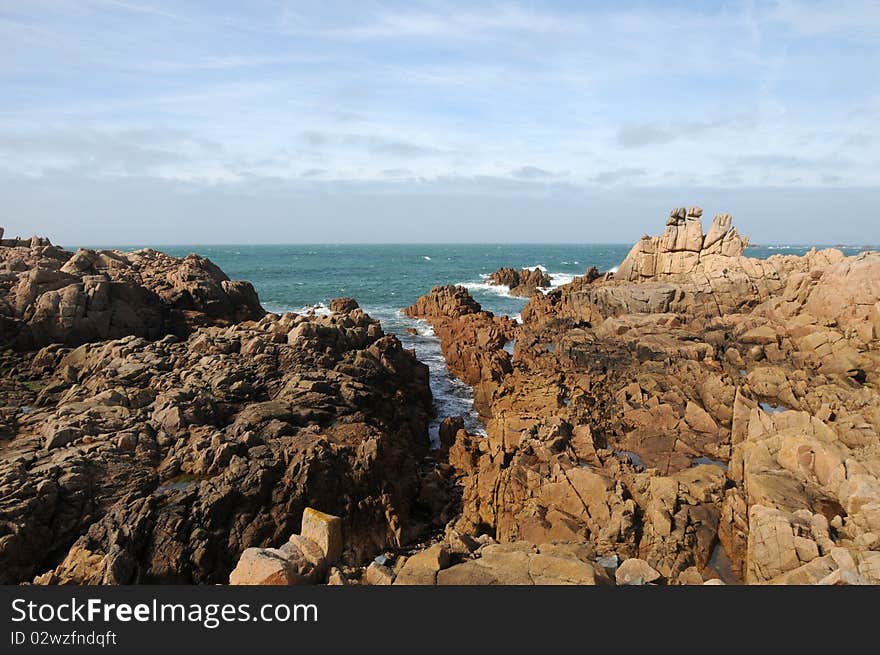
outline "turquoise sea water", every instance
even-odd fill
[[[517,317],[526,299],[509,297],[506,289],[488,284],[485,277],[502,266],[525,267],[542,266],[550,275],[554,286],[565,284],[594,265],[603,271],[617,267],[626,255],[631,245],[585,244],[534,245],[487,244],[475,245],[273,245],[225,246],[206,245],[154,246],[159,250],[178,257],[193,252],[209,258],[233,279],[247,280],[254,284],[264,308],[273,312],[323,312],[332,298],[346,296],[355,298],[366,312],[381,321],[385,331],[396,334],[407,348],[414,348],[419,359],[429,366],[438,419],[431,429],[435,436],[439,419],[449,415],[463,415],[470,430],[482,431],[472,407],[471,389],[448,374],[438,343],[426,323],[402,316],[400,310],[409,305],[435,285],[452,283],[465,285],[485,310]],[[763,258],[773,254],[803,254],[809,247],[789,246],[763,246],[749,249],[747,255]],[[406,334],[405,328],[416,328],[418,335]],[[125,246],[122,250],[134,250],[141,246]],[[851,255],[860,249],[852,248],[845,251]]]
[[[605,270],[617,266],[629,250],[627,245],[268,245],[263,246],[185,246],[160,248],[171,255],[182,256],[192,251],[209,258],[234,279],[244,279],[253,283],[265,308],[274,312],[324,310],[332,298],[346,296],[354,297],[366,312],[380,320],[385,330],[396,334],[407,348],[414,348],[418,358],[429,366],[438,419],[431,427],[432,438],[436,438],[439,420],[448,415],[462,415],[470,431],[481,432],[482,428],[473,409],[471,389],[448,373],[437,340],[427,324],[401,315],[400,310],[409,305],[435,285],[452,283],[465,285],[484,309],[516,317],[526,300],[509,296],[506,289],[488,284],[485,278],[501,266],[525,267],[542,266],[549,272],[554,285],[567,283],[593,265]],[[415,328],[419,334],[406,334],[405,328]]]
[[[162,248],[171,255],[182,255],[193,251],[210,258],[234,279],[246,279],[254,284],[265,307],[271,311],[299,311],[305,306],[327,304],[333,297],[346,296],[354,297],[366,311],[381,319],[412,303],[434,285],[454,283],[467,285],[477,300],[491,311],[516,314],[524,303],[521,299],[511,299],[500,289],[490,287],[481,276],[489,274],[502,266],[544,266],[557,283],[566,283],[592,265],[607,269],[619,264],[629,248],[624,245],[556,245],[552,246],[476,245],[301,245],[291,246],[262,246],[192,246]]]

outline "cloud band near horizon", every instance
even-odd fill
[[[814,2],[722,3],[483,3],[165,2],[158,0],[0,1],[0,186],[8,199],[7,228],[24,233],[59,230],[64,241],[77,224],[84,243],[138,234],[150,206],[163,211],[150,243],[205,242],[206,230],[214,242],[262,242],[308,234],[313,242],[361,234],[360,223],[380,223],[403,240],[449,241],[443,230],[458,219],[441,213],[444,203],[464,217],[480,241],[504,228],[506,211],[518,220],[573,230],[577,240],[627,241],[673,204],[726,199],[735,206],[707,207],[708,212],[747,209],[766,240],[880,242],[875,216],[880,162],[880,93],[876,71],[880,42],[880,4],[854,1],[844,8]],[[659,206],[647,207],[638,199],[651,197]]]

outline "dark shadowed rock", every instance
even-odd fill
[[[21,349],[47,344],[35,354],[1,350],[4,402],[0,415],[0,581],[93,584],[225,582],[242,552],[251,552],[249,580],[317,581],[335,561],[360,562],[381,550],[403,546],[449,520],[445,481],[422,463],[428,451],[427,424],[432,411],[427,369],[350,299],[335,299],[332,316],[265,315],[250,283],[230,281],[212,262],[194,255],[179,260],[155,251],[65,251],[39,239],[4,241],[0,253],[0,326],[4,344]],[[272,574],[273,557],[253,557],[299,528],[304,532],[278,549],[286,564]]]
[[[502,267],[490,275],[489,280],[494,284],[508,287],[511,294],[515,296],[530,297],[540,289],[551,287],[551,281],[550,276],[540,268],[523,269],[519,270],[507,267]]]

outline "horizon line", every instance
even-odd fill
[[[193,247],[253,247],[298,246],[338,247],[343,246],[563,246],[567,247],[588,246],[618,246],[631,247],[637,243],[596,241],[592,242],[513,242],[496,241],[498,242],[249,242],[179,243],[169,242],[165,243],[155,242],[75,244],[51,243],[57,247],[96,249],[145,248],[172,247],[176,248]],[[797,243],[768,242],[764,243],[749,243],[745,248],[779,247],[796,248],[815,248],[880,249],[880,244],[814,243]]]

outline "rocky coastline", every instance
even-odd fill
[[[691,585],[720,579],[751,584],[880,583],[880,342],[880,252],[847,257],[835,249],[757,260],[743,256],[747,241],[739,236],[729,215],[717,215],[704,235],[700,208],[673,209],[661,237],[642,237],[613,276],[591,273],[547,294],[534,294],[522,312],[523,323],[503,335],[516,341],[513,358],[504,357],[495,317],[481,315],[464,289],[435,288],[408,310],[429,320],[455,358],[480,363],[480,380],[468,373],[488,435],[482,439],[459,430],[448,454],[463,489],[462,512],[452,528],[457,535],[489,534],[505,548],[534,554],[565,543],[575,561],[588,564],[630,561],[644,571],[641,581]],[[506,578],[485,574],[487,564],[473,554],[465,562],[478,581]],[[453,358],[449,369],[461,376]]]
[[[229,280],[214,264],[193,254],[180,260],[154,251],[65,251],[43,239],[3,240],[0,249],[0,363],[4,367],[0,418],[0,582],[58,584],[210,583],[271,584],[880,584],[880,252],[846,257],[836,249],[752,260],[729,215],[717,214],[704,234],[700,207],[673,209],[661,236],[640,238],[614,274],[591,270],[571,283],[545,292],[541,269],[501,269],[493,280],[529,297],[519,322],[484,310],[462,286],[436,286],[402,312],[431,324],[450,372],[470,386],[487,435],[469,434],[460,417],[444,417],[438,449],[430,450],[427,432],[433,409],[427,367],[348,297],[332,301],[328,315],[265,313],[251,284]]]
[[[231,282],[208,261],[193,255],[180,260],[153,252],[67,251],[40,243],[0,247],[4,322],[2,435],[0,458],[0,584],[34,582],[50,584],[226,583],[244,549],[274,543],[297,531],[306,506],[313,505],[342,516],[347,542],[342,561],[360,562],[384,548],[397,548],[421,537],[443,518],[443,500],[430,492],[436,482],[422,461],[430,448],[426,430],[432,410],[427,368],[348,298],[335,302],[332,316],[265,314],[248,283]],[[60,339],[35,351],[26,349],[55,336]],[[58,331],[70,327],[69,339]]]

